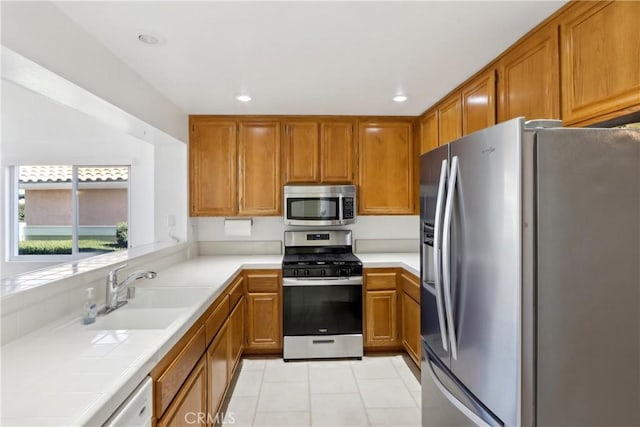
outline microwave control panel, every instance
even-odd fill
[[[350,197],[343,199],[343,219],[353,219],[354,217],[354,199]]]

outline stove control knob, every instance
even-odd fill
[[[320,271],[320,275],[322,276],[326,276],[327,274],[327,273],[326,269],[321,269]]]
[[[348,268],[343,268],[341,269],[340,270],[340,276],[346,277],[350,276],[350,269]]]

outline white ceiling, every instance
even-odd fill
[[[538,23],[562,6],[564,1],[459,1],[305,2],[120,1],[116,2],[71,1],[53,3],[187,114],[301,114],[418,115],[467,78],[476,72]],[[140,33],[150,33],[162,39],[158,46],[143,45],[137,38]],[[245,104],[238,102],[234,96],[247,92],[254,100]],[[396,92],[406,94],[409,100],[401,104],[391,101]]]

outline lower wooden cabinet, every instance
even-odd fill
[[[233,310],[229,318],[229,353],[228,376],[231,378],[241,358],[244,348],[245,311],[245,300],[243,296],[241,298]]]
[[[399,310],[397,284],[397,269],[392,268],[384,269],[365,269],[363,273],[364,290],[365,294],[364,299],[364,315],[365,348],[374,349],[398,349],[402,343],[399,338],[398,317]]]
[[[280,299],[278,293],[248,293],[247,322],[247,351],[279,351],[282,347],[280,320],[281,316],[280,309]]]
[[[244,273],[247,290],[247,306],[246,329],[246,353],[280,353],[282,349],[282,332],[281,275],[280,270],[249,270]]]
[[[206,357],[203,356],[189,375],[182,386],[175,398],[169,406],[163,416],[158,421],[156,426],[160,427],[197,426],[205,427],[207,424],[206,420],[207,406],[207,396]]]
[[[403,292],[401,297],[402,301],[401,305],[402,319],[401,325],[402,333],[402,342],[405,349],[409,355],[418,366],[420,365],[420,354],[421,350],[420,339],[420,304],[416,301],[408,294]]]
[[[383,291],[367,291],[365,300],[366,312],[366,346],[371,347],[397,347],[398,343],[397,312],[397,290],[385,290]]]
[[[209,394],[208,407],[210,416],[215,417],[218,410],[222,402],[228,381],[228,361],[229,349],[228,328],[229,322],[227,321],[222,327],[208,348],[206,357],[207,361],[208,389]]]

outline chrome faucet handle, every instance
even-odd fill
[[[119,266],[109,271],[108,276],[108,281],[113,283],[115,281],[114,285],[117,285],[117,272],[127,267],[129,265],[125,263],[125,264]]]

